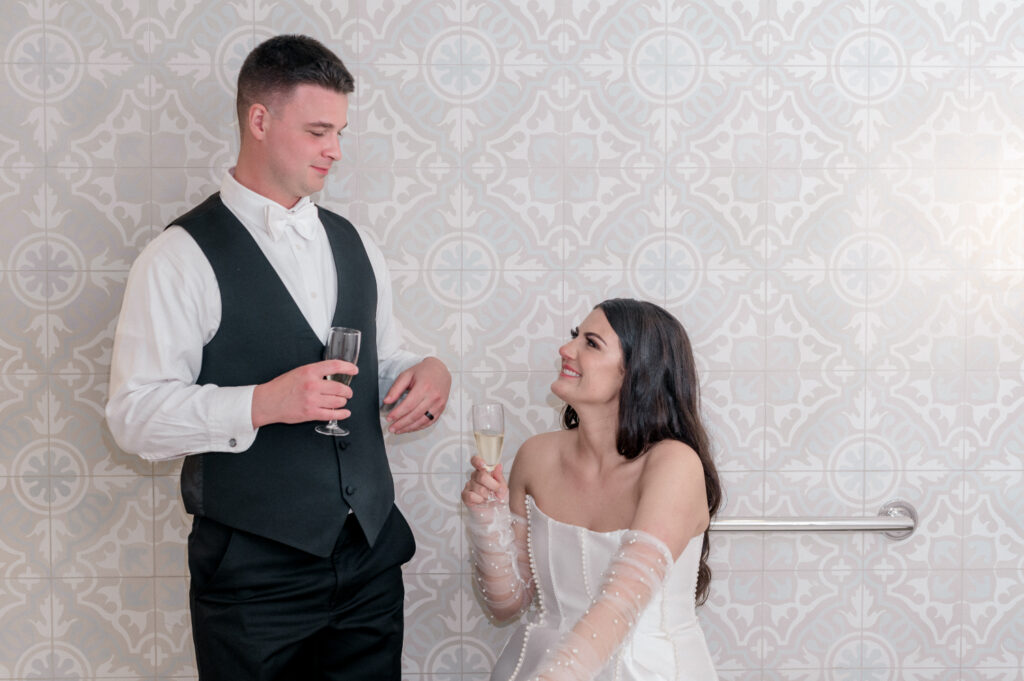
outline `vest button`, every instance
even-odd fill
[[[351,495],[355,494],[356,490],[356,488],[350,485],[349,485],[345,487],[345,492],[347,495]]]
[[[229,447],[233,448],[237,446],[237,442],[235,438],[231,438],[228,443]]]

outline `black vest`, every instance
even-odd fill
[[[315,422],[261,426],[253,445],[245,452],[211,452],[187,456],[181,474],[182,494],[187,512],[321,556],[329,556],[351,507],[371,546],[393,506],[394,488],[380,427],[375,315],[377,304],[376,278],[359,235],[349,221],[320,207],[318,213],[331,245],[338,277],[338,300],[331,325],[358,328],[362,333],[358,373],[352,381],[353,398],[346,407],[353,413],[343,424],[352,434],[347,437],[322,436],[314,431]],[[249,232],[215,194],[173,223],[181,226],[194,238],[213,268],[220,289],[222,320],[216,333],[203,350],[202,367],[196,383],[229,386],[260,384],[299,366],[322,360],[324,346]]]

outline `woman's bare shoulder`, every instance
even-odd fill
[[[641,496],[649,495],[676,505],[683,499],[689,499],[698,508],[706,508],[705,478],[703,465],[699,456],[693,448],[678,440],[664,440],[657,443],[645,454],[644,468],[640,476]]]
[[[666,541],[676,557],[691,538],[703,532],[708,522],[708,511],[703,466],[695,450],[680,441],[666,440],[655,444],[644,456],[646,460],[640,480],[640,500],[635,519],[636,529],[643,529]]]
[[[531,451],[547,449],[560,446],[572,432],[561,430],[553,431],[536,434],[528,438],[521,447],[521,450],[527,450]]]
[[[677,439],[664,439],[664,440],[652,443],[646,456],[658,461],[667,459],[674,460],[679,462],[700,463],[700,459],[689,444]]]
[[[528,484],[536,476],[545,475],[558,462],[559,454],[566,444],[566,431],[554,431],[535,435],[527,439],[520,447],[516,454],[512,469],[520,481]]]

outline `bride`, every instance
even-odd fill
[[[492,681],[633,680],[713,681],[717,678],[694,608],[707,598],[710,579],[707,530],[722,493],[699,414],[699,391],[689,339],[680,323],[662,308],[647,302],[617,299],[599,303],[560,349],[561,370],[550,390],[566,403],[562,430],[534,436],[521,445],[506,485],[500,466],[489,474],[479,456],[472,459],[474,471],[461,496],[466,506],[475,579],[484,603],[496,620],[504,621],[530,611],[501,651],[491,676]]]

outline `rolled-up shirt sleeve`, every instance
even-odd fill
[[[120,448],[149,460],[166,460],[197,452],[248,450],[258,431],[252,427],[251,410],[253,386],[226,387],[195,384],[201,368],[204,344],[215,334],[220,322],[219,290],[211,267],[194,240],[182,228],[174,227],[160,234],[141,254],[130,271],[114,340],[109,397],[106,408],[107,423]]]

